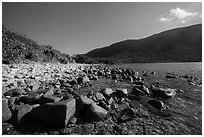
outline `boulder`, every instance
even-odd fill
[[[152,99],[154,100],[149,100],[148,103],[156,108],[160,110],[165,110],[166,109],[166,105],[160,100],[156,99]]]
[[[41,123],[48,124],[49,126],[58,127],[63,127],[67,125],[70,119],[75,113],[76,108],[76,104],[75,99],[72,98],[72,99],[65,100],[57,102],[45,104],[35,108],[29,113],[29,118],[33,120],[38,121]]]
[[[133,94],[137,96],[140,95],[145,95],[143,94],[149,95],[150,93],[148,88],[144,85],[134,85],[132,92]]]
[[[89,109],[91,110],[87,112],[89,112],[90,115],[89,116],[91,117],[89,118],[95,121],[98,121],[106,117],[106,116],[108,112],[108,111],[94,103],[95,104],[92,104],[90,105],[88,111]]]
[[[156,87],[152,85],[151,84],[151,89],[154,95],[155,96],[163,98],[167,98],[172,97],[175,95],[176,95],[176,89],[166,88]]]
[[[62,98],[63,97],[60,98],[56,96],[48,95],[45,96],[44,94],[43,96],[41,96],[39,103],[42,104],[48,103],[57,102],[61,100]]]
[[[11,89],[4,93],[5,96],[9,96],[13,97],[17,96],[22,95],[23,91],[22,89],[18,88],[14,88],[12,89]]]
[[[37,104],[41,104],[40,101],[40,99],[43,94],[40,94],[33,92],[29,93],[28,95],[24,96],[22,96],[19,100],[19,101],[24,103],[25,104],[31,104],[29,105]]]
[[[6,102],[2,102],[2,122],[6,122],[11,118],[12,114],[9,108],[8,109],[8,104]]]
[[[118,117],[119,122],[124,122],[132,119],[136,116],[135,115],[134,109],[130,108],[126,108],[124,109],[120,112],[120,113]]]
[[[105,96],[110,96],[114,91],[110,88],[106,88],[100,92]]]
[[[138,86],[134,86],[132,90],[132,94],[138,96],[145,95],[145,93],[141,90],[140,90]]]
[[[86,120],[91,121],[98,121],[105,117],[107,115],[108,111],[101,107],[96,104],[92,99],[88,98],[85,96],[80,96],[80,97],[77,101],[77,111],[79,114],[83,114],[83,118]]]
[[[38,106],[39,105],[33,105],[23,104],[23,105],[19,107],[18,112],[17,119],[18,123],[23,124],[25,122],[26,122],[27,119],[26,114],[27,114],[34,108]]]
[[[117,97],[123,97],[127,95],[128,94],[128,90],[124,88],[117,88],[115,93]]]
[[[96,93],[93,97],[92,99],[96,102],[98,102],[106,99],[105,98],[103,95],[104,94],[99,93]]]

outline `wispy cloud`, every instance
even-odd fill
[[[162,17],[161,16],[160,21],[165,22],[167,22],[172,20],[172,18],[166,18]]]
[[[180,8],[176,8],[174,9],[170,9],[170,10],[167,15],[160,18],[160,21],[163,22],[168,22],[177,20],[178,21],[181,23],[185,23],[189,20],[192,19],[198,15],[198,13],[196,12],[191,12]]]
[[[192,17],[197,15],[196,11],[195,13],[191,12],[189,12],[185,10],[178,8],[175,9],[171,9],[170,12],[170,16],[173,16],[181,20],[182,20],[188,17]]]

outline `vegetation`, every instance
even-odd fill
[[[2,62],[3,64],[16,63],[24,62],[24,63],[33,61],[36,62],[59,62],[64,64],[72,62],[74,62],[74,61],[70,56],[66,54],[62,54],[62,53],[54,49],[50,46],[45,46],[39,45],[35,42],[25,36],[20,34],[14,33],[10,31],[4,26],[2,28]]]
[[[151,36],[143,39],[135,40],[127,40],[116,43],[106,47],[95,49],[85,54],[87,57],[98,60],[105,60],[109,61],[110,60],[117,63],[128,63],[157,62],[202,62],[202,24],[197,24],[199,25],[194,25],[187,27],[174,29],[170,30],[157,34]]]

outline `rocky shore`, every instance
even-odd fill
[[[148,81],[149,77],[158,74],[154,72],[144,72],[140,74],[132,69],[112,68],[101,65],[67,64],[31,63],[29,64],[18,64],[2,65],[2,134],[73,134],[112,135],[147,134],[151,135],[156,134],[202,134],[202,115],[196,115],[203,112],[201,106],[186,108],[184,100],[178,96],[186,93],[181,89],[161,85],[157,82],[152,83]],[[184,75],[176,75],[168,73],[164,78],[169,80],[176,79],[179,81],[184,81],[190,86],[201,86],[201,80],[195,77]],[[186,114],[194,112],[193,120],[197,125],[191,125],[186,120],[192,118]]]

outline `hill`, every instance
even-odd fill
[[[95,49],[83,55],[88,57],[99,61],[102,60],[109,60],[113,62],[127,63],[146,62],[202,62],[202,24],[196,24],[198,25],[187,26],[189,27],[178,28],[162,32],[143,39],[135,40],[127,40],[115,43],[107,47]]]
[[[74,60],[68,55],[54,49],[50,46],[44,45],[40,45],[23,35],[15,33],[10,31],[4,26],[2,26],[2,62],[3,64],[28,62],[32,61],[37,62],[59,62],[65,64],[74,62]]]

